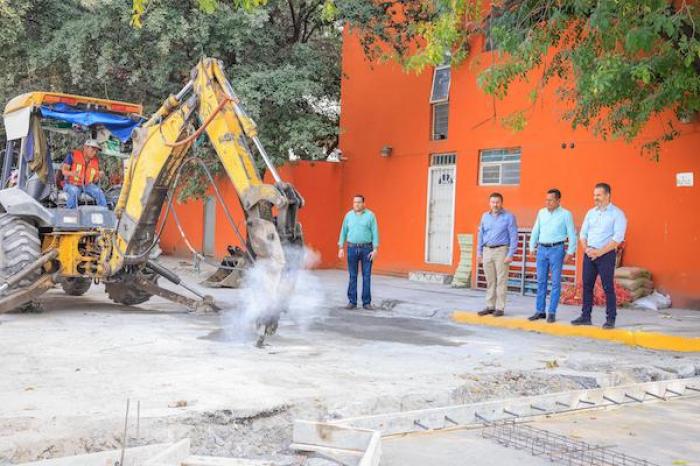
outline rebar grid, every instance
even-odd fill
[[[614,450],[609,446],[591,444],[545,430],[533,427],[522,422],[508,421],[490,423],[485,426],[482,432],[482,437],[493,439],[501,445],[521,450],[527,450],[534,456],[546,456],[550,461],[573,466],[654,466],[654,464],[646,460],[639,459]]]

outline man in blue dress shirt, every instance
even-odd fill
[[[492,193],[489,198],[490,211],[483,214],[479,228],[477,260],[484,268],[487,284],[486,307],[477,313],[481,316],[492,314],[496,317],[503,316],[505,306],[508,281],[508,269],[517,248],[518,238],[517,224],[514,215],[503,208],[503,196],[499,193]]]
[[[563,264],[570,260],[576,249],[577,242],[572,214],[561,206],[561,192],[557,189],[550,189],[547,193],[545,205],[538,213],[532,232],[529,245],[531,251],[536,251],[537,287],[536,313],[528,319],[532,321],[546,318],[548,323],[554,323],[561,291],[561,279]],[[545,313],[548,284],[548,277],[551,270],[552,287],[548,314]],[[565,250],[565,243],[568,238],[568,246]]]
[[[611,203],[611,186],[606,183],[598,183],[594,190],[594,199],[595,207],[586,214],[580,233],[580,238],[585,254],[583,266],[583,303],[581,316],[571,322],[574,325],[591,325],[591,315],[593,303],[593,292],[596,279],[600,275],[606,298],[606,321],[602,328],[609,329],[615,328],[616,310],[616,296],[614,288],[614,273],[616,262],[616,250],[619,244],[624,241],[627,225],[626,217],[622,211]]]

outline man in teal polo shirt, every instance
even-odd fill
[[[358,194],[353,197],[353,208],[345,215],[340,233],[338,244],[339,248],[338,257],[342,259],[344,255],[344,245],[347,240],[347,257],[349,276],[349,282],[347,294],[348,302],[346,309],[355,309],[357,305],[357,289],[358,265],[361,264],[363,281],[362,298],[363,310],[373,310],[371,303],[371,269],[373,260],[376,256],[379,243],[378,227],[375,214],[365,207],[365,200],[363,195]]]
[[[572,213],[561,207],[561,192],[557,189],[550,189],[547,193],[544,208],[539,211],[532,232],[529,245],[531,251],[536,251],[537,288],[536,312],[528,319],[532,321],[547,318],[548,323],[554,323],[561,291],[561,280],[563,264],[567,262],[575,253],[577,241]],[[545,313],[548,282],[550,271],[552,286],[548,313]],[[565,244],[568,239],[568,245],[565,249]]]

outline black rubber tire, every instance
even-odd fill
[[[4,282],[41,256],[41,244],[37,228],[32,224],[21,218],[7,213],[0,213],[0,282]],[[28,287],[36,281],[41,275],[41,268],[38,269],[26,277],[11,289]]]
[[[119,281],[105,283],[105,290],[110,300],[117,304],[130,305],[128,306],[141,304],[149,300],[152,295],[138,287],[134,284],[134,277],[130,275],[121,275],[122,279]],[[148,274],[144,276],[155,284],[157,281],[157,275]]]
[[[85,294],[89,289],[91,287],[92,281],[90,278],[78,277],[73,278],[64,278],[61,282],[61,286],[64,292],[69,295],[74,296],[81,296]]]

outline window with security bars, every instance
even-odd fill
[[[479,185],[518,185],[520,182],[521,152],[520,148],[512,148],[510,149],[489,149],[480,151],[479,180]]]
[[[442,140],[447,138],[448,130],[449,105],[446,101],[445,103],[433,104],[432,107],[432,140]]]
[[[435,166],[454,165],[456,162],[456,154],[452,153],[446,153],[442,154],[431,154],[430,165]]]

